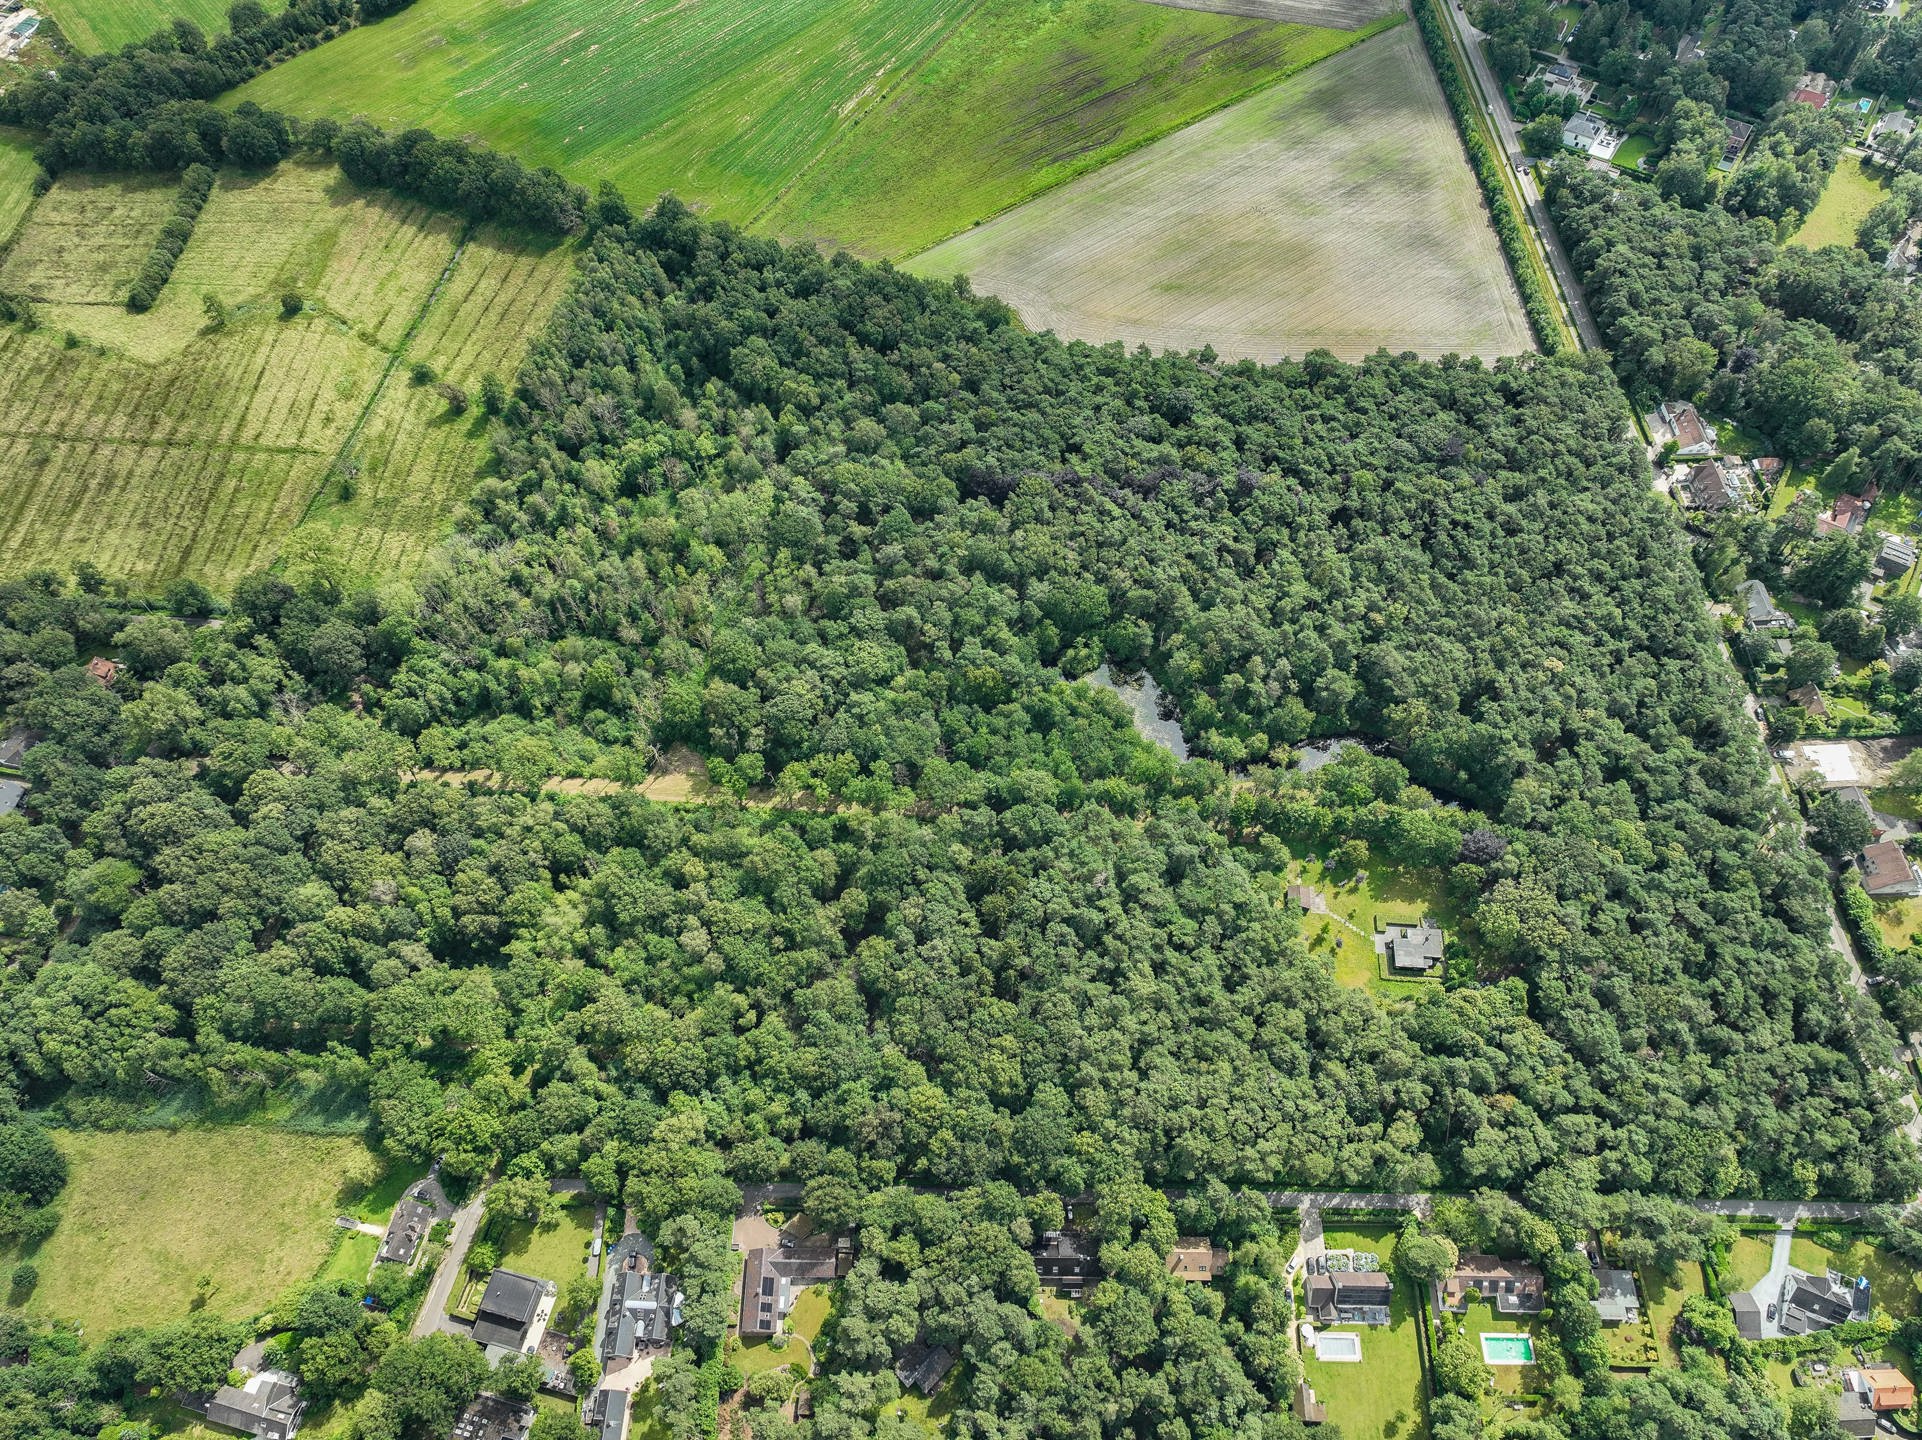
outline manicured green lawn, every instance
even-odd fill
[[[1613,162],[1617,167],[1633,172],[1637,171],[1642,160],[1654,151],[1656,144],[1654,137],[1639,133],[1632,133],[1624,139],[1613,157]]]
[[[1754,1234],[1740,1234],[1732,1243],[1724,1269],[1724,1289],[1729,1293],[1750,1289],[1768,1273],[1771,1264],[1773,1243],[1770,1233],[1762,1232]]]
[[[658,1386],[650,1381],[647,1385],[633,1394],[630,1403],[628,1440],[670,1440],[671,1433],[665,1420],[659,1412],[660,1399]]]
[[[583,1272],[592,1232],[593,1209],[584,1203],[566,1206],[557,1219],[538,1228],[525,1222],[517,1222],[505,1228],[500,1243],[501,1265],[505,1268],[562,1285],[576,1274]]]
[[[70,1179],[59,1203],[60,1225],[34,1256],[42,1275],[27,1308],[38,1314],[78,1321],[91,1333],[182,1318],[190,1312],[202,1274],[211,1282],[204,1308],[221,1315],[248,1316],[264,1309],[286,1288],[313,1276],[330,1253],[333,1220],[380,1173],[377,1160],[358,1139],[305,1136],[262,1128],[234,1127],[187,1131],[57,1132],[55,1137],[70,1163]]]
[[[913,1423],[930,1436],[938,1436],[945,1432],[948,1419],[954,1408],[955,1396],[954,1375],[952,1371],[932,1396],[923,1396],[916,1392],[904,1393],[892,1408],[900,1420]]]
[[[344,1232],[340,1243],[322,1267],[317,1277],[320,1282],[347,1280],[358,1285],[365,1281],[378,1253],[380,1240],[376,1237],[357,1232]]]
[[[1525,1334],[1531,1336],[1538,1362],[1555,1342],[1539,1323],[1539,1317],[1499,1315],[1486,1300],[1468,1306],[1463,1317],[1450,1316],[1437,1324],[1460,1326],[1479,1350],[1480,1336],[1487,1334]],[[1487,1412],[1491,1420],[1507,1400],[1524,1393],[1539,1393],[1542,1387],[1536,1365],[1523,1366],[1491,1366],[1491,1392]]]
[[[1857,229],[1868,214],[1888,194],[1889,184],[1854,155],[1844,153],[1815,207],[1792,239],[1794,243],[1813,249],[1829,245],[1852,246]]]
[[[1358,1363],[1323,1363],[1311,1351],[1303,1356],[1304,1376],[1327,1407],[1329,1423],[1341,1426],[1344,1434],[1399,1440],[1413,1440],[1428,1433],[1415,1310],[1420,1302],[1413,1285],[1396,1280],[1388,1326],[1337,1326],[1336,1330],[1361,1336],[1362,1360]],[[1390,1269],[1397,1232],[1393,1227],[1359,1224],[1325,1229],[1327,1248],[1369,1250],[1379,1255],[1384,1269]]]

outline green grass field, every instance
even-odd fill
[[[593,1229],[593,1208],[587,1205],[577,1204],[565,1207],[555,1221],[538,1227],[523,1221],[506,1228],[499,1243],[500,1263],[505,1268],[561,1285],[583,1270]]]
[[[39,169],[33,153],[33,138],[26,132],[0,126],[0,251],[8,244],[33,203],[32,182]]]
[[[923,246],[1345,43],[1350,35],[1117,0],[801,0],[781,5],[711,0],[629,7],[598,0],[420,0],[405,10],[280,65],[232,95],[300,115],[323,114],[474,137],[590,184],[608,178],[641,205],[668,189],[722,217],[748,223],[763,214],[776,233],[826,237],[870,253],[900,254]]]
[[[1337,983],[1352,988],[1367,988],[1384,997],[1410,997],[1437,981],[1387,979],[1371,938],[1388,923],[1414,923],[1425,915],[1433,917],[1448,934],[1450,947],[1463,943],[1459,911],[1448,901],[1438,875],[1407,871],[1372,856],[1364,874],[1355,877],[1344,870],[1329,872],[1329,855],[1298,844],[1290,844],[1290,859],[1283,880],[1287,884],[1304,883],[1316,889],[1328,903],[1328,914],[1311,913],[1303,919],[1303,933],[1312,950],[1329,954]]]
[[[341,1240],[315,1277],[322,1282],[346,1280],[358,1285],[365,1281],[377,1255],[381,1243],[379,1238],[359,1232],[342,1232]]]
[[[511,378],[528,337],[544,320],[568,273],[570,250],[535,251],[513,238],[482,232],[460,249],[457,223],[424,207],[352,186],[331,166],[286,164],[264,177],[224,172],[159,302],[144,316],[126,312],[123,294],[174,196],[173,186],[111,177],[67,176],[34,206],[0,272],[0,288],[34,297],[41,328],[0,327],[0,378],[21,418],[0,440],[0,471],[21,482],[0,488],[0,566],[70,565],[82,556],[147,586],[186,573],[222,589],[247,570],[271,562],[309,513],[344,561],[369,574],[403,571],[421,558],[488,457],[477,422],[442,423],[447,407],[430,389],[408,394],[402,361],[421,355],[470,387],[485,367]],[[315,505],[336,481],[336,458],[354,435],[362,467],[353,501]],[[290,290],[307,301],[299,317],[283,319],[279,297]],[[210,325],[202,303],[211,294],[229,310],[225,325]]]
[[[1731,1245],[1723,1273],[1724,1290],[1728,1293],[1752,1289],[1769,1271],[1772,1252],[1772,1232],[1760,1231],[1738,1235]]]
[[[1388,1326],[1338,1326],[1332,1328],[1361,1335],[1361,1363],[1323,1363],[1311,1351],[1302,1357],[1304,1376],[1327,1408],[1329,1423],[1340,1426],[1344,1434],[1399,1440],[1420,1440],[1428,1431],[1417,1331],[1416,1296],[1409,1282],[1396,1280]],[[1380,1256],[1384,1269],[1390,1268],[1398,1231],[1386,1226],[1360,1225],[1325,1229],[1327,1248],[1371,1250]]]
[[[1889,186],[1876,171],[1869,170],[1855,154],[1844,153],[1814,209],[1792,238],[1793,242],[1814,249],[1830,245],[1853,246],[1857,230],[1870,211],[1888,195]]]
[[[766,214],[764,226],[784,236],[816,239],[869,254],[912,254],[1232,100],[1346,47],[1368,33],[1288,25],[1255,27],[1243,19],[1121,0],[996,0],[983,6],[888,100],[842,137]]]
[[[42,7],[54,16],[71,45],[83,52],[110,51],[150,35],[178,17],[192,21],[210,36],[228,31],[227,13],[232,0],[42,0]],[[269,10],[281,10],[284,0],[262,0]]]
[[[1612,163],[1622,169],[1632,172],[1638,172],[1642,161],[1651,154],[1656,147],[1655,137],[1641,133],[1631,133],[1623,141],[1612,158]]]
[[[330,1257],[333,1217],[381,1174],[377,1160],[358,1139],[302,1136],[258,1127],[184,1131],[60,1132],[56,1138],[70,1162],[71,1176],[59,1204],[60,1225],[34,1256],[42,1275],[27,1308],[37,1314],[78,1321],[91,1333],[185,1317],[196,1298],[196,1281],[204,1273],[213,1283],[205,1306],[214,1313],[242,1317],[264,1310],[287,1286],[310,1279]]]

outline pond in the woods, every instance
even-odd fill
[[[1116,677],[1105,662],[1085,678],[1087,683],[1107,690],[1119,697],[1130,710],[1135,728],[1143,737],[1168,749],[1180,760],[1189,759],[1189,749],[1177,720],[1162,717],[1162,693],[1152,676],[1145,673],[1125,678]]]

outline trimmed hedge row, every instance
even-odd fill
[[[1449,104],[1474,171],[1484,193],[1497,235],[1516,281],[1525,312],[1543,353],[1556,354],[1565,351],[1558,306],[1537,268],[1525,224],[1506,186],[1502,162],[1492,151],[1476,122],[1477,103],[1450,47],[1446,30],[1447,22],[1437,0],[1416,0],[1414,15]]]
[[[193,233],[197,218],[210,192],[214,177],[213,169],[197,163],[184,171],[181,189],[172,214],[163,226],[127,299],[128,310],[138,313],[148,310],[157,300]]]

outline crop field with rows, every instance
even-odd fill
[[[151,586],[185,573],[222,588],[246,570],[270,562],[333,478],[338,454],[369,411],[378,411],[412,334],[462,336],[511,375],[530,331],[544,319],[566,261],[544,257],[534,266],[515,242],[478,236],[461,254],[482,278],[473,286],[439,285],[459,246],[458,222],[390,196],[357,190],[329,166],[285,165],[265,179],[223,175],[159,304],[144,316],[94,296],[112,296],[126,252],[145,253],[129,222],[117,222],[83,245],[73,229],[96,210],[127,216],[148,203],[148,187],[127,184],[127,205],[104,204],[118,181],[62,180],[35,206],[0,277],[30,277],[38,295],[71,297],[37,304],[40,328],[0,327],[0,383],[13,398],[13,420],[0,430],[0,471],[21,481],[0,489],[0,565],[66,564],[88,557],[108,572]],[[422,426],[417,498],[344,516],[334,525],[342,550],[382,565],[421,553],[486,452],[476,437],[456,446]],[[396,437],[386,460],[397,477],[410,467],[406,437]],[[306,303],[298,316],[283,317],[280,296],[291,291]],[[225,320],[210,319],[207,296],[219,301]]]

